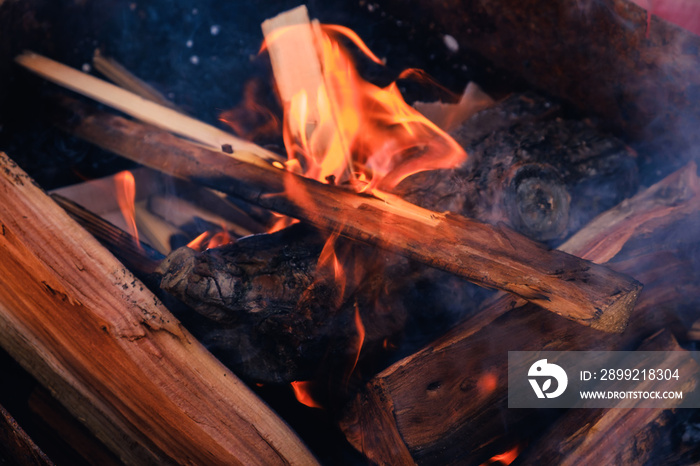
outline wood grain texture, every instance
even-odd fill
[[[322,229],[339,232],[344,236],[388,249],[415,260],[452,273],[478,284],[510,292],[553,312],[591,327],[610,332],[622,332],[641,287],[636,280],[566,253],[549,249],[501,225],[494,226],[451,214],[440,214],[392,197],[389,201],[359,194],[297,176],[287,171],[265,169],[230,158],[223,154],[187,143],[171,135],[116,116],[105,114],[93,114],[81,117],[68,131],[100,146],[157,170],[225,192],[274,211],[304,220]]]
[[[0,344],[27,370],[127,464],[314,464],[315,460],[286,424],[192,337],[159,301],[122,265],[36,186],[33,181],[2,153],[0,166]]]

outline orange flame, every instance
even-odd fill
[[[336,39],[338,35],[348,38],[374,62],[381,62],[353,32],[340,26],[324,25],[316,30],[323,81],[315,91],[300,90],[285,107],[283,134],[289,160],[286,166],[289,170],[323,182],[334,180],[341,183],[348,182],[358,191],[368,192],[377,189],[392,189],[407,176],[425,170],[454,167],[467,159],[464,150],[443,131],[403,101],[396,82],[381,88],[363,80],[356,70],[349,53]],[[268,41],[279,40],[286,34],[294,31],[294,27],[288,27],[268,37]]]
[[[136,193],[135,180],[133,174],[129,171],[123,171],[115,175],[116,196],[119,207],[124,218],[137,246],[141,248],[135,216],[135,197]]]
[[[316,402],[310,394],[310,390],[313,386],[313,382],[309,381],[295,381],[290,383],[294,393],[297,400],[301,403],[309,407],[316,408],[324,408],[317,402]]]
[[[357,304],[355,304],[355,311],[354,320],[357,331],[357,341],[356,348],[357,346],[354,362],[350,371],[348,377],[353,373],[357,365],[364,342],[365,336],[366,335],[365,328],[363,323],[359,312],[359,308]]]
[[[221,224],[221,232],[213,233],[210,231],[206,231],[202,233],[186,245],[191,249],[198,251],[214,248],[228,244],[232,242],[230,235],[225,225]]]
[[[496,455],[491,458],[485,463],[480,466],[485,466],[492,465],[496,463],[500,463],[501,465],[506,466],[510,465],[518,456],[520,452],[520,446],[516,445],[515,447],[501,454]]]

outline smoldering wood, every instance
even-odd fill
[[[682,400],[669,400],[664,408],[629,409],[629,400],[619,405],[628,409],[571,409],[549,428],[546,433],[525,451],[518,459],[518,464],[527,465],[555,464],[566,465],[611,464],[642,464],[665,463],[667,459],[664,443],[680,420],[686,416],[674,413],[674,409],[681,404]],[[694,386],[693,376],[700,371],[698,364],[690,357],[680,366],[675,355],[668,355],[667,367],[678,368],[684,379],[673,387],[687,395],[700,388]],[[644,342],[638,349],[642,351],[660,351],[671,352],[684,351],[669,331],[661,331]],[[662,387],[652,385],[643,389],[651,391]],[[616,390],[616,386],[611,386],[610,390]]]
[[[493,226],[451,214],[437,214],[397,200],[388,203],[372,197],[354,194],[333,186],[326,185],[285,172],[265,169],[230,158],[223,154],[189,144],[171,135],[106,113],[79,117],[69,129],[72,133],[126,157],[162,171],[232,194],[272,210],[305,220],[318,227],[391,250],[410,258],[447,271],[484,286],[504,289],[569,318],[605,331],[618,332],[623,330],[629,314],[641,285],[632,279],[566,254],[550,250],[503,226]],[[302,195],[285,194],[289,186],[296,187]]]
[[[245,463],[258,462],[316,464],[313,457],[286,424],[194,339],[148,290],[92,237],[78,225],[4,154],[0,158],[0,182],[3,201],[0,205],[0,266],[3,285],[0,289],[0,342],[5,350],[43,385],[76,417],[125,462],[144,464],[161,464],[169,462],[214,462]]]
[[[353,347],[352,341],[357,338],[357,330],[353,321],[356,310],[371,327],[367,330],[363,347],[367,348],[393,336],[402,329],[405,311],[399,302],[390,304],[390,312],[382,304],[398,294],[395,290],[405,286],[402,261],[392,263],[392,273],[387,273],[373,248],[338,239],[334,245],[348,270],[360,270],[353,264],[362,262],[361,273],[347,275],[342,286],[337,282],[332,267],[319,266],[319,257],[328,238],[313,228],[298,224],[275,233],[245,237],[234,243],[200,253],[187,248],[181,248],[169,255],[159,268],[162,288],[217,324],[202,333],[202,341],[241,376],[254,382],[283,383],[311,378],[324,360],[336,357],[338,364],[343,364],[354,355],[332,354]]]
[[[406,179],[398,186],[397,193],[411,202],[436,211],[450,211],[491,223],[504,222],[533,239],[556,243],[576,232],[597,214],[616,205],[636,192],[638,185],[637,167],[633,152],[621,141],[598,130],[588,122],[560,118],[557,104],[533,93],[513,95],[494,106],[480,112],[452,133],[469,155],[467,162],[457,170],[439,170],[420,173]]]
[[[463,461],[478,464],[512,446],[513,440],[503,431],[506,425],[511,432],[529,432],[518,428],[526,418],[527,412],[507,409],[507,350],[618,350],[635,348],[643,338],[667,326],[683,335],[683,325],[678,316],[697,306],[699,292],[696,257],[687,253],[697,247],[696,228],[700,218],[700,180],[696,173],[697,167],[692,164],[608,212],[592,222],[561,247],[592,260],[608,261],[609,266],[634,275],[645,284],[627,330],[622,335],[612,335],[579,328],[567,322],[551,318],[523,300],[504,294],[495,297],[478,313],[420,351],[398,362],[374,377],[349,406],[340,424],[349,441],[376,463],[385,464],[392,462],[387,452],[408,450],[418,462],[436,462]],[[378,418],[392,420],[389,426],[374,423],[360,413],[369,403],[376,409]],[[398,434],[386,439],[380,430],[394,429]]]
[[[423,0],[409,9],[399,0],[382,1],[380,13],[411,24],[422,41],[439,33],[452,35],[460,45],[459,54],[468,62],[475,54],[499,68],[527,81],[532,87],[570,102],[588,114],[597,116],[632,141],[641,141],[658,152],[665,162],[663,170],[671,171],[699,143],[697,129],[700,119],[700,109],[697,105],[697,90],[700,83],[700,37],[655,16],[627,0],[605,0],[593,2],[552,2],[544,0],[530,0],[514,4],[508,0],[463,2],[455,0],[438,3]],[[489,91],[487,77],[480,83]]]

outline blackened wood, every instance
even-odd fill
[[[609,332],[619,332],[623,330],[641,287],[640,283],[628,277],[561,252],[550,250],[503,226],[493,226],[451,214],[440,214],[397,201],[388,203],[373,197],[359,195],[279,170],[267,169],[228,158],[226,154],[191,145],[173,136],[118,117],[104,114],[94,114],[79,119],[69,130],[76,135],[152,168],[226,192],[275,211],[303,219],[320,228],[339,232],[345,236],[395,251],[407,257],[450,272],[481,285],[506,290],[556,313],[589,326]]]
[[[698,267],[689,251],[697,246],[696,229],[687,226],[700,223],[700,184],[695,165],[692,164],[600,217],[604,222],[594,221],[562,247],[592,260],[609,260],[608,264],[620,271],[635,274],[645,285],[628,328],[622,335],[602,334],[555,318],[518,298],[503,294],[488,303],[484,309],[420,351],[398,362],[374,377],[350,405],[341,426],[351,443],[371,459],[381,464],[390,464],[391,458],[382,455],[393,448],[408,448],[416,460],[441,464],[451,461],[478,464],[508,448],[509,442],[503,442],[506,428],[516,432],[529,413],[524,410],[507,410],[507,352],[533,350],[613,350],[634,349],[641,339],[664,327],[678,328],[677,310],[697,307],[699,286]],[[356,411],[375,396],[376,387],[381,387],[381,398],[384,402],[382,418],[393,418],[404,445],[383,445],[382,435],[371,421],[361,425],[355,423],[364,420]],[[672,234],[682,235],[674,239]]]
[[[240,376],[250,381],[264,383],[285,383],[313,378],[322,364],[333,358],[341,365],[357,356],[356,340],[358,331],[354,320],[356,311],[367,327],[362,345],[364,355],[384,340],[392,337],[402,329],[406,313],[396,290],[410,285],[402,267],[405,261],[391,260],[391,271],[384,270],[385,254],[371,247],[342,239],[333,240],[333,246],[346,271],[342,283],[338,283],[332,263],[319,265],[319,257],[328,238],[316,230],[305,225],[297,224],[275,233],[246,237],[228,245],[200,252],[183,247],[170,254],[159,268],[160,287],[212,321],[208,328],[198,332],[200,339]]]
[[[408,178],[399,185],[396,193],[408,200],[431,210],[454,212],[494,224],[504,222],[518,231],[538,241],[551,241],[556,244],[578,230],[595,216],[634,194],[638,187],[637,164],[633,152],[620,140],[602,132],[587,122],[558,117],[556,104],[533,93],[513,95],[494,106],[480,112],[452,133],[469,154],[467,162],[459,169],[424,172]]]
[[[413,25],[420,40],[424,42],[427,36],[449,34],[459,43],[461,55],[468,59],[476,53],[497,67],[524,79],[534,88],[574,103],[579,108],[596,115],[630,139],[652,144],[666,164],[661,170],[673,169],[680,155],[698,145],[700,114],[697,89],[700,84],[700,37],[654,16],[628,0],[605,0],[590,2],[531,0],[516,2],[506,0],[446,1],[438,3],[422,0],[408,8],[399,0],[383,0],[377,12]],[[489,92],[488,80],[478,81]]]

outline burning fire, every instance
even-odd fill
[[[324,408],[314,400],[310,393],[310,391],[314,383],[310,381],[295,381],[291,383],[294,394],[297,400],[301,403],[309,407],[316,408]]]
[[[123,171],[115,175],[115,185],[117,202],[131,234],[134,238],[136,244],[140,249],[138,230],[136,225],[135,206],[135,197],[136,193],[135,180],[133,174],[129,171]]]
[[[205,231],[189,243],[186,245],[191,249],[198,251],[219,247],[233,242],[225,225],[221,224],[221,232],[213,233],[210,231]]]
[[[511,464],[518,456],[520,452],[520,446],[516,445],[515,447],[501,454],[496,455],[491,458],[485,463],[480,466],[486,466],[493,465],[497,463],[503,466],[507,466]]]
[[[314,29],[322,71],[322,81],[314,90],[303,89],[294,94],[284,110],[283,135],[288,156],[286,169],[323,182],[340,184],[347,183],[357,191],[368,192],[393,189],[404,178],[420,171],[457,166],[467,158],[464,150],[444,132],[404,101],[395,82],[382,88],[363,80],[355,68],[349,52],[339,41],[340,37],[350,39],[372,62],[381,63],[354,32],[341,26],[323,25]],[[295,25],[278,31],[268,39],[268,43],[284,39],[286,35],[295,33]]]

